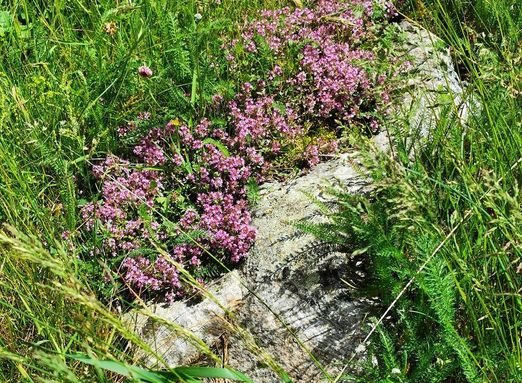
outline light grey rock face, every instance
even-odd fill
[[[239,282],[239,273],[236,269],[209,288],[209,293],[215,299],[205,299],[195,305],[181,301],[175,302],[171,305],[154,305],[149,308],[156,318],[161,318],[162,323],[151,316],[132,313],[125,318],[126,322],[160,355],[172,366],[187,365],[199,358],[200,348],[195,339],[203,340],[210,345],[217,344],[223,332],[222,325],[219,318],[224,318],[226,314],[225,310],[232,310],[244,300],[245,289]],[[144,358],[145,364],[152,365],[156,361]],[[181,330],[176,329],[176,327],[189,331],[191,336],[184,335]]]
[[[324,375],[320,368],[315,365],[307,350],[316,358],[330,374],[337,374],[342,361],[351,355],[362,335],[361,322],[371,303],[366,299],[353,298],[351,289],[343,282],[356,283],[363,275],[351,258],[329,245],[318,242],[313,236],[304,234],[295,228],[291,223],[305,219],[315,221],[322,219],[317,206],[311,201],[310,196],[328,204],[331,199],[327,192],[328,187],[341,186],[355,193],[364,192],[368,187],[368,181],[351,166],[349,155],[336,160],[321,164],[308,174],[290,182],[265,184],[262,189],[263,195],[253,213],[253,222],[258,230],[258,237],[249,257],[240,272],[252,293],[245,296],[243,308],[237,313],[240,324],[251,331],[255,338],[284,368],[296,382],[319,382]],[[269,370],[257,367],[255,359],[248,355],[239,341],[231,345],[229,362],[233,367],[247,369],[255,382],[276,382],[280,381]]]
[[[440,38],[425,30],[412,25],[404,20],[399,26],[405,35],[406,42],[400,49],[412,57],[411,78],[408,82],[409,88],[408,92],[404,94],[402,103],[399,107],[399,115],[405,116],[409,123],[407,135],[411,144],[430,138],[430,133],[434,127],[437,120],[443,113],[450,113],[452,118],[459,118],[464,126],[471,113],[476,112],[479,108],[478,104],[467,91],[464,83],[459,79],[454,66],[449,49]]]
[[[371,300],[354,297],[350,288],[345,282],[356,284],[365,276],[357,260],[335,248],[318,242],[312,236],[299,232],[292,223],[302,220],[319,221],[323,219],[312,197],[326,204],[332,201],[327,188],[339,186],[353,193],[363,193],[370,190],[369,182],[357,169],[357,153],[351,153],[319,165],[307,174],[286,182],[267,183],[262,186],[259,200],[252,212],[253,224],[258,230],[256,243],[244,265],[213,285],[210,290],[220,305],[208,298],[198,303],[177,302],[170,306],[154,305],[149,308],[155,316],[175,326],[155,321],[142,314],[133,314],[128,316],[136,331],[149,345],[171,365],[175,366],[199,362],[209,362],[209,358],[203,356],[196,341],[182,332],[184,328],[203,341],[228,365],[246,373],[257,383],[273,383],[281,381],[273,370],[279,366],[289,374],[295,382],[311,383],[324,381],[325,373],[335,376],[354,352],[364,335],[363,319],[373,307]],[[469,108],[465,102],[465,94],[456,75],[449,53],[433,35],[404,23],[400,25],[406,34],[408,42],[402,49],[414,57],[413,66],[415,75],[410,82],[411,95],[405,95],[403,106],[408,112],[410,124],[417,129],[419,136],[427,137],[436,117],[441,113],[440,95],[451,92],[454,96],[456,115],[466,119]],[[376,145],[384,151],[388,148],[390,140],[384,133],[375,138]],[[151,359],[144,361],[150,365],[155,363]]]

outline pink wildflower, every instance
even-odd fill
[[[143,77],[148,78],[152,77],[153,73],[153,72],[148,66],[144,65],[138,68],[138,74]]]

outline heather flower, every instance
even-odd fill
[[[180,226],[185,229],[188,229],[195,221],[197,217],[197,213],[193,210],[187,210],[184,215],[179,222]]]
[[[119,137],[123,137],[128,134],[129,131],[128,126],[124,125],[126,126],[120,126],[117,131]]]
[[[319,149],[317,145],[311,145],[306,148],[305,155],[305,157],[310,167],[312,167],[316,165],[320,162],[319,155]]]
[[[204,137],[208,135],[210,123],[208,119],[204,118],[203,118],[196,127],[195,129],[195,133],[200,137]]]
[[[379,127],[379,125],[377,121],[378,120],[372,119],[370,122],[370,127],[372,131],[373,132],[377,132]]]
[[[153,135],[149,134],[135,147],[133,151],[135,155],[142,159],[147,165],[151,166],[155,166],[164,164],[166,160],[165,154],[157,141],[153,139]]]

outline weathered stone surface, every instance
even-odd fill
[[[476,102],[472,101],[472,96],[467,92],[465,84],[459,78],[455,69],[449,49],[440,38],[422,28],[417,27],[404,20],[400,25],[401,29],[405,35],[406,42],[400,49],[412,57],[411,77],[408,83],[409,87],[403,98],[402,105],[399,105],[399,115],[406,117],[409,123],[405,128],[410,128],[403,136],[408,136],[410,143],[416,143],[425,139],[430,139],[430,133],[433,129],[438,118],[444,113],[451,113],[452,118],[459,118],[464,125],[470,115],[478,106]]]
[[[165,321],[189,331],[195,338],[204,340],[207,344],[212,345],[217,343],[222,332],[220,319],[227,315],[223,309],[232,310],[244,300],[245,288],[239,283],[240,273],[236,270],[229,273],[209,288],[209,294],[216,300],[206,299],[194,304],[181,301],[175,302],[171,305],[154,305],[150,307],[153,314]],[[131,314],[126,319],[129,325],[136,329],[142,338],[148,342],[153,348],[158,353],[172,366],[185,365],[198,358],[200,348],[188,337],[177,331],[172,327],[159,323],[150,316]],[[154,360],[145,360],[145,364],[153,364]]]
[[[349,155],[337,160],[321,164],[308,174],[290,182],[265,184],[262,189],[263,195],[254,211],[253,222],[258,230],[258,239],[241,271],[250,290],[254,292],[245,296],[244,304],[238,314],[240,324],[251,331],[255,338],[284,368],[296,382],[315,382],[321,380],[322,372],[303,348],[309,350],[325,367],[331,374],[339,372],[337,367],[331,367],[335,363],[340,364],[355,348],[361,335],[361,322],[369,306],[368,299],[353,299],[350,288],[342,281],[352,282],[360,277],[349,255],[337,252],[331,246],[319,243],[310,235],[303,234],[291,224],[296,221],[322,219],[317,206],[310,200],[311,196],[327,204],[331,197],[327,193],[327,188],[340,185],[355,193],[362,193],[368,186],[368,181],[356,171],[350,162]],[[230,349],[230,364],[238,368],[247,369],[255,382],[279,382],[277,378],[266,369],[256,367],[256,360],[247,353],[240,342],[232,342]],[[267,305],[277,316],[267,310]]]
[[[280,382],[272,368],[276,362],[297,382],[312,383],[322,381],[325,373],[312,361],[316,358],[329,374],[337,374],[359,344],[364,332],[361,323],[372,306],[371,300],[352,296],[352,291],[344,281],[353,283],[364,277],[357,261],[333,248],[317,242],[312,236],[300,233],[291,223],[304,219],[315,220],[322,219],[317,206],[311,200],[311,196],[327,204],[330,200],[327,189],[332,186],[340,186],[353,193],[363,193],[370,189],[369,181],[357,170],[357,153],[351,153],[326,163],[320,164],[306,175],[283,183],[275,182],[262,185],[259,202],[252,213],[254,226],[258,229],[258,237],[249,257],[240,269],[228,274],[211,288],[215,299],[234,314],[228,315],[209,298],[195,304],[178,302],[169,307],[158,305],[150,307],[155,315],[190,331],[208,345],[230,366],[247,373],[256,383]],[[417,136],[411,136],[413,141],[428,136],[437,116],[441,113],[440,96],[451,92],[457,117],[466,119],[469,112],[465,94],[456,74],[448,51],[436,37],[404,22],[401,26],[407,35],[408,43],[402,48],[414,57],[413,64],[414,75],[410,83],[410,94],[404,95],[403,113],[407,113],[411,129],[417,131]],[[157,324],[143,315],[133,315],[132,319],[138,334],[172,365],[206,361],[187,337],[163,324]],[[375,138],[376,145],[384,151],[388,148],[390,139],[383,133]],[[244,332],[230,331],[231,326],[240,326]]]

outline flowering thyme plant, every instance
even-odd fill
[[[184,296],[190,289],[183,282],[175,262],[201,278],[214,257],[231,266],[245,258],[256,237],[249,212],[248,193],[250,185],[261,182],[284,166],[302,169],[316,165],[323,156],[334,154],[339,148],[338,141],[346,129],[355,128],[371,133],[379,130],[379,124],[389,105],[389,75],[381,64],[378,49],[367,49],[376,42],[394,9],[387,3],[364,0],[318,0],[309,8],[267,10],[262,12],[258,20],[244,26],[240,38],[222,43],[229,75],[242,83],[231,100],[220,94],[213,95],[210,112],[196,123],[184,123],[176,119],[159,128],[151,128],[134,143],[131,156],[123,158],[112,155],[92,168],[101,189],[100,198],[83,206],[82,215],[86,229],[101,234],[102,242],[91,256],[105,256],[127,285],[143,296],[162,297],[168,301]],[[149,119],[149,113],[141,113],[137,121],[119,129],[119,135],[124,138],[134,133],[136,126]],[[151,242],[161,243],[170,257],[151,255]],[[139,71],[140,76],[149,77],[153,71],[148,67]]]

